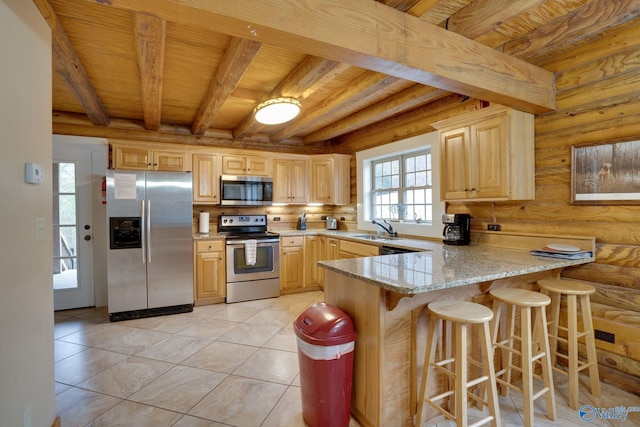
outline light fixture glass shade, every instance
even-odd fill
[[[301,103],[296,98],[290,97],[282,97],[278,98],[270,99],[259,104],[254,110],[254,117],[259,123],[271,125],[284,123],[293,119],[299,114],[301,107]]]

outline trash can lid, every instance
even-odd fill
[[[313,305],[300,314],[294,322],[294,332],[299,338],[308,343],[321,346],[329,346],[347,343],[355,340],[356,336],[351,318],[338,308],[332,305],[322,302]]]

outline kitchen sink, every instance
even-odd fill
[[[386,236],[380,236],[369,234],[365,234],[363,235],[355,235],[351,237],[356,238],[369,240],[380,241],[394,240],[399,238],[398,237]]]

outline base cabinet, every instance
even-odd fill
[[[297,236],[293,237],[284,237],[281,239],[280,260],[280,287],[283,294],[294,292],[299,292],[304,290],[304,236]]]
[[[318,286],[321,290],[323,286],[323,269],[318,266],[318,262],[325,260],[325,252],[326,238],[323,236],[306,236],[305,241],[305,287]]]
[[[377,246],[353,242],[345,240],[341,240],[339,243],[339,248],[340,259],[366,257],[379,255],[379,247]]]
[[[195,255],[194,259],[195,265],[195,281],[194,286],[195,306],[225,302],[226,292],[225,255],[225,242],[222,240],[195,241]]]

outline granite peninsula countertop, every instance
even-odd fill
[[[433,249],[421,252],[319,262],[323,268],[357,279],[399,294],[411,295],[511,277],[588,263],[594,261],[594,257],[580,260],[568,260],[533,256],[526,250],[479,245],[459,246],[448,246],[442,244]]]

